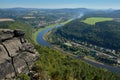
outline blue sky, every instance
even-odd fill
[[[11,8],[16,7],[31,8],[86,8],[101,9],[107,9],[111,8],[116,9],[120,9],[120,0],[0,0],[0,8]]]

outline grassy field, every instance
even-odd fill
[[[88,24],[93,25],[98,22],[106,21],[110,21],[114,19],[110,18],[106,18],[100,17],[90,17],[92,18],[88,18],[82,21],[83,22]]]
[[[51,24],[51,25],[44,27],[46,28],[41,28],[34,32],[32,35],[34,43],[37,44],[36,38],[38,33],[41,32],[41,31],[51,27],[57,26],[59,24]],[[70,22],[71,20],[72,19],[68,20],[64,22],[60,23],[63,25],[64,25]]]

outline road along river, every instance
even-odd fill
[[[61,27],[63,25],[57,24],[59,25],[49,28],[48,28],[38,33],[37,38],[36,39],[39,44],[43,46],[53,47],[52,46],[49,42],[48,42],[44,40],[44,35],[49,31],[55,28]],[[91,60],[85,59],[81,59],[84,61],[96,67],[100,68],[104,68],[114,73],[119,73],[120,75],[120,68],[111,66],[110,65],[102,64],[99,63]]]

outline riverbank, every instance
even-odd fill
[[[50,25],[49,25],[43,28],[41,28],[36,31],[32,34],[33,40],[35,44],[38,44],[36,40],[36,38],[39,32],[43,31],[43,30],[53,27],[58,25],[56,24],[52,24]]]
[[[51,44],[53,48],[54,49],[59,51],[69,56],[76,57],[78,56],[73,54],[72,54],[68,52],[67,52],[60,48],[55,45]],[[47,36],[50,36],[48,35],[52,32],[50,31],[46,33],[43,37],[44,40],[48,42],[49,42],[49,39],[48,41]]]
[[[98,68],[100,68],[105,69],[114,73],[120,73],[120,68],[111,66],[106,64],[104,64],[95,60],[93,60],[89,58],[85,57],[84,59],[84,57],[80,57],[78,56],[63,50],[64,49],[59,48],[58,46],[54,45],[51,44],[54,49],[59,51],[69,56],[71,56],[77,59],[83,60],[83,61],[92,65]],[[47,34],[46,32],[43,37],[45,41],[50,43],[48,39],[47,40],[47,35],[48,37],[51,32],[50,30]]]
[[[57,26],[59,24],[55,23],[57,24],[52,24],[47,26],[43,28],[41,28],[35,31],[32,35],[33,40],[35,44],[39,44],[38,43],[36,40],[38,33],[39,33],[44,30],[50,28]],[[70,19],[66,21],[61,23],[60,24],[64,25],[70,22],[71,21],[73,20],[71,19]]]
[[[60,48],[56,45],[50,44],[54,47],[53,48],[61,52],[70,56],[72,56],[79,59],[90,61],[95,63],[98,64],[105,65],[102,63],[97,61],[86,56],[86,57],[79,58],[77,55],[73,54],[63,50],[64,49]],[[46,33],[43,37],[44,40],[50,43],[50,42],[47,38],[47,36],[49,36],[51,32],[52,31],[50,31]]]

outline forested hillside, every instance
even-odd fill
[[[38,80],[40,79],[43,80],[51,78],[49,79],[53,80],[76,80],[74,79],[79,80],[119,80],[120,78],[120,76],[116,74],[113,74],[105,70],[96,68],[82,61],[69,56],[61,53],[61,52],[45,47],[35,46],[38,51],[39,51],[40,55],[40,59],[37,61],[35,63],[32,69],[34,71],[39,74],[35,77],[34,78]]]
[[[56,31],[56,34],[59,34],[67,38],[72,40],[75,39],[81,41],[85,41],[91,44],[97,45],[100,46],[107,48],[118,50],[120,47],[120,36],[119,38],[120,34],[120,25],[119,27],[120,23],[119,22],[111,21],[109,21],[99,22],[94,25],[90,25],[82,22],[79,21],[81,20],[75,20],[71,22],[72,23],[67,24],[64,26],[60,28]]]

